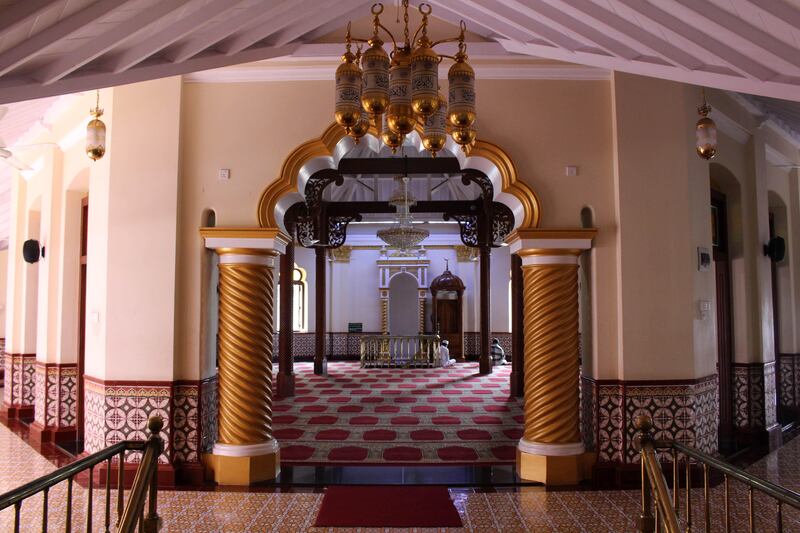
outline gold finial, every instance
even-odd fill
[[[148,423],[148,429],[152,434],[156,435],[160,433],[163,428],[164,424],[163,417],[156,415],[149,418]]]

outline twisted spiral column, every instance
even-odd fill
[[[579,428],[578,294],[577,257],[571,254],[525,257],[523,271],[525,423],[523,438],[518,448],[524,452],[547,456],[571,455],[583,453]]]
[[[272,441],[272,374],[274,295],[273,267],[274,263],[273,253],[250,251],[246,254],[241,251],[229,252],[220,249],[219,307],[219,443],[225,445],[252,445]]]

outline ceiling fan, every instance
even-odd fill
[[[0,137],[0,161],[11,167],[21,171],[28,171],[33,170],[33,168],[15,156],[14,151],[28,149],[43,146],[51,146],[56,143],[40,143],[10,147],[6,146],[5,142]],[[7,112],[8,108],[0,105],[0,121]]]

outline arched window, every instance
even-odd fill
[[[295,263],[292,274],[293,299],[292,303],[293,307],[293,331],[298,332],[307,332],[308,325],[307,314],[307,291],[306,270],[300,267]],[[279,280],[276,284],[276,324],[280,324],[280,294],[280,285]]]

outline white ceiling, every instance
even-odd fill
[[[307,45],[343,27],[347,20],[366,17],[373,0],[0,0],[0,103],[49,96],[272,58],[313,54],[332,57],[341,53],[341,46],[336,44],[308,49]],[[484,41],[494,55],[521,54],[779,98],[800,101],[800,0],[430,0],[436,17],[454,24],[464,18],[473,41]],[[389,0],[383,20],[395,19],[395,0]]]

